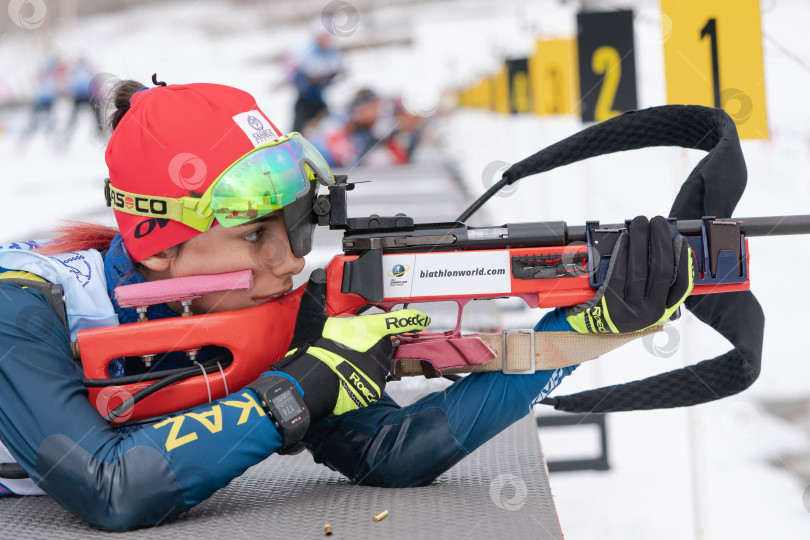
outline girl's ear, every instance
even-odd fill
[[[167,251],[163,251],[153,255],[152,255],[140,261],[140,263],[150,271],[156,273],[162,273],[168,270],[170,265],[171,259]]]

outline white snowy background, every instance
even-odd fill
[[[552,474],[551,483],[563,531],[568,540],[600,538],[802,539],[810,537],[810,400],[810,365],[805,335],[810,244],[805,236],[750,239],[752,288],[768,316],[762,374],[754,387],[738,396],[690,409],[612,414],[608,420],[611,471]],[[58,102],[53,121],[28,140],[19,140],[30,113],[16,104],[32,100],[36,71],[48,53],[69,61],[85,55],[104,74],[148,82],[153,72],[170,83],[218,82],[246,89],[281,129],[289,129],[294,95],[281,60],[288,51],[307,46],[313,22],[327,1],[149,2],[105,13],[48,19],[52,3],[9,1],[9,20],[0,25],[0,105],[0,177],[0,242],[26,239],[67,218],[95,218],[111,224],[111,214],[103,207],[104,141],[91,134],[91,118],[85,114],[69,144],[59,140],[70,104]],[[482,173],[492,161],[514,162],[584,127],[575,117],[504,116],[489,112],[454,109],[446,92],[494,69],[506,55],[530,54],[534,37],[573,37],[578,1],[359,1],[344,2],[358,14],[357,28],[337,40],[346,50],[347,76],[328,91],[328,99],[336,108],[346,103],[357,89],[368,86],[389,97],[398,97],[433,123],[432,142],[458,167],[470,192],[479,194],[493,181]],[[801,0],[770,0],[761,3],[770,140],[742,142],[750,179],[736,216],[756,216],[810,213],[810,109],[805,101],[810,87],[809,3]],[[650,149],[595,159],[523,181],[510,196],[493,198],[485,212],[489,224],[556,219],[582,225],[588,218],[614,223],[639,214],[666,214],[681,182],[703,153],[673,149]],[[724,353],[729,345],[688,315],[675,324],[674,341],[655,345],[678,348],[674,357],[657,358],[650,343],[638,343],[582,367],[559,389],[564,393],[643,377]],[[634,9],[639,107],[666,104],[660,14],[656,0],[588,2],[593,8]],[[540,435],[549,459],[590,456],[598,451],[595,434],[573,429],[554,429]],[[520,312],[503,319],[525,327],[543,314]],[[15,8],[32,22],[26,30],[11,19]],[[62,2],[59,11],[64,15],[76,2]]]

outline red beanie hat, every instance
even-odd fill
[[[109,171],[110,184],[115,188],[135,194],[177,198],[187,196],[201,196],[213,181],[228,167],[256,147],[283,135],[258,107],[254,98],[246,92],[227,86],[201,83],[197,84],[161,86],[140,90],[130,99],[131,106],[115,129],[106,150],[106,161]],[[115,210],[115,217],[126,247],[133,261],[139,261],[201,233],[195,229],[175,221],[135,215]],[[124,203],[130,205],[134,202],[127,197]]]

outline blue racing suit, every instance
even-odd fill
[[[67,331],[41,292],[4,282],[0,272],[0,442],[42,490],[83,520],[99,528],[119,531],[158,524],[194,506],[281,447],[283,441],[250,389],[241,389],[224,398],[175,415],[121,428],[111,428],[88,399],[80,364],[72,359],[70,340],[80,315],[71,306],[72,289],[78,296],[95,278],[104,280],[110,296],[115,286],[143,281],[125,251],[119,235],[103,256],[103,277],[90,269],[62,274],[78,281],[66,289],[71,333]],[[517,376],[489,373],[469,375],[451,385],[445,392],[437,392],[403,408],[387,396],[369,407],[325,419],[310,427],[304,442],[317,460],[344,474],[354,482],[377,486],[400,487],[425,485],[483,443],[531,411],[533,405],[548,394],[574,367]],[[562,312],[552,312],[539,323],[537,330],[570,330]],[[130,322],[136,314],[110,301],[120,322]],[[149,318],[177,316],[164,305],[150,307]],[[88,258],[81,253],[51,258],[64,265]],[[0,477],[0,496],[11,491]],[[124,364],[111,371],[127,372]]]

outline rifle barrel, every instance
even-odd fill
[[[741,223],[741,232],[750,237],[757,236],[791,235],[802,234],[810,234],[810,215],[790,215],[786,216],[757,217],[747,218],[738,218]]]
[[[729,218],[729,220],[740,222],[740,230],[748,237],[810,234],[810,215],[788,215],[780,216]],[[702,220],[679,220],[676,225],[680,233],[686,235],[700,235],[702,226]],[[585,226],[568,226],[568,242],[585,240]],[[625,224],[600,224],[598,228],[624,228]]]

